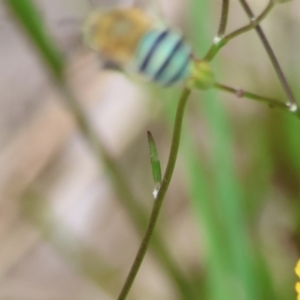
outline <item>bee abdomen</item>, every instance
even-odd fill
[[[165,86],[172,84],[185,79],[190,75],[191,65],[191,48],[185,43],[180,35],[176,32],[165,29],[153,29],[144,35],[138,45],[133,64],[137,71],[148,78]]]

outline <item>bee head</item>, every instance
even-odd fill
[[[91,48],[96,51],[102,56],[121,65],[127,64],[134,55],[136,47],[144,33],[152,27],[152,20],[143,12],[136,8],[123,9],[121,8],[104,12],[98,11],[93,12],[88,18],[83,27],[83,31],[86,44]]]

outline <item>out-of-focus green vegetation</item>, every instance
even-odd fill
[[[231,115],[222,101],[222,94],[212,91],[199,93],[193,98],[198,98],[199,102],[193,104],[193,108],[197,107],[200,118],[204,118],[207,126],[207,134],[210,138],[210,150],[209,157],[199,154],[199,142],[190,134],[196,131],[193,127],[187,126],[183,134],[184,138],[182,144],[183,152],[182,156],[186,170],[186,181],[194,215],[198,222],[200,231],[204,230],[206,253],[205,268],[206,272],[205,283],[206,289],[199,299],[293,299],[295,293],[293,289],[294,283],[290,281],[293,277],[293,268],[290,275],[281,273],[284,284],[277,285],[278,273],[274,274],[274,266],[277,262],[268,255],[270,250],[266,246],[273,239],[282,239],[296,250],[299,246],[299,235],[295,227],[299,228],[299,206],[298,202],[300,182],[299,171],[299,151],[300,143],[299,136],[300,122],[296,117],[283,113],[267,111],[257,120],[252,120],[251,126],[247,127],[243,141],[249,160],[247,168],[241,176],[236,166],[237,138],[234,134],[239,134],[239,129],[233,127],[233,123],[230,119]],[[274,207],[277,201],[285,201],[286,208],[294,210],[294,229],[284,229],[286,237],[278,236],[278,231],[273,232],[274,236],[261,236],[258,223],[266,205],[271,203],[276,190],[281,192],[284,187],[284,197],[280,199],[274,199]],[[190,1],[190,10],[192,35],[197,53],[205,53],[210,42],[215,33],[209,29],[212,24],[210,4],[197,1]],[[295,94],[299,95],[297,89],[293,86]],[[261,92],[268,93],[268,87]],[[279,259],[289,261],[285,256]],[[218,64],[214,67],[218,72]],[[283,245],[278,243],[279,249]],[[275,83],[270,81],[270,86]]]
[[[204,240],[199,240],[199,246],[205,248],[205,258],[199,256],[202,269],[194,276],[180,273],[180,269],[162,242],[160,236],[154,240],[154,246],[158,260],[177,288],[178,299],[237,300],[285,300],[294,298],[293,265],[294,256],[300,252],[300,138],[300,121],[291,115],[266,109],[262,105],[262,113],[257,117],[249,116],[248,124],[241,124],[246,133],[242,133],[232,113],[224,103],[222,94],[212,91],[194,92],[191,101],[194,110],[185,116],[186,124],[182,134],[180,153],[181,161],[185,168],[182,176],[192,213],[200,232],[204,232]],[[56,48],[43,29],[41,20],[35,12],[33,4],[28,0],[7,0],[7,3],[14,12],[29,36],[34,40],[50,70],[59,81],[63,79],[64,63]],[[189,10],[191,30],[196,53],[205,53],[215,33],[211,30],[212,20],[211,1],[191,0]],[[267,206],[277,206],[279,202],[288,212],[293,226],[273,229],[268,235],[261,231],[261,219]],[[209,139],[209,156],[198,150],[201,146],[196,134],[195,122],[189,122],[189,117],[196,115],[205,124],[206,134]],[[171,128],[174,118],[174,101],[167,101],[165,116],[169,116]],[[178,98],[179,94],[178,89],[168,91],[160,91],[160,98]],[[289,274],[276,269],[276,260],[283,260],[283,264],[291,266]],[[145,214],[141,208],[137,218],[142,221],[135,221],[136,226],[144,225]],[[247,162],[240,168],[237,164],[244,151]],[[119,180],[112,180],[112,184],[118,189]],[[300,92],[294,85],[296,97]],[[220,66],[214,65],[217,75]],[[247,71],[240,69],[241,77]],[[135,201],[129,207],[135,210]],[[222,69],[222,74],[231,71]],[[270,91],[274,83],[270,81]],[[269,90],[267,86],[262,94]],[[121,190],[128,189],[122,185]],[[114,169],[111,164],[107,167]]]
[[[63,60],[52,41],[46,33],[46,29],[44,28],[44,24],[42,18],[36,10],[31,1],[7,1],[7,3],[16,15],[16,16],[22,24],[26,32],[29,36],[36,44],[47,65],[56,78],[62,78],[64,68],[64,64]]]

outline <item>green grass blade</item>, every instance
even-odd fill
[[[31,0],[6,0],[7,5],[18,20],[21,25],[31,39],[36,45],[41,54],[56,78],[62,78],[64,67],[64,62],[61,56],[57,51],[55,46],[51,40],[44,27],[42,19],[39,13]]]

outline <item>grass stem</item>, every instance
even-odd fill
[[[150,239],[154,232],[155,227],[164,198],[169,186],[173,173],[177,157],[179,147],[182,124],[185,108],[188,99],[191,92],[189,89],[184,89],[178,104],[174,127],[171,147],[167,166],[162,182],[152,209],[152,210],[148,225],[143,239],[132,266],[128,275],[118,298],[118,300],[125,300],[129,292],[140,267],[145,255],[148,248]]]
[[[274,6],[274,2],[271,0],[261,14],[256,18],[255,19],[254,14],[250,19],[250,23],[224,36],[219,34],[218,32],[218,37],[215,39],[213,44],[208,51],[204,58],[205,60],[210,61],[212,60],[221,49],[224,46],[231,40],[253,29],[257,28],[257,27],[266,17],[270,12]],[[221,25],[224,21],[222,21],[223,16],[222,12],[221,23],[220,21],[220,28],[224,28]],[[220,31],[222,29],[219,29],[219,33]]]
[[[223,0],[222,3],[222,9],[220,22],[219,27],[218,33],[218,37],[222,38],[224,35],[226,31],[227,24],[229,11],[229,0]]]
[[[261,27],[258,23],[255,27],[255,29],[270,59],[281,85],[286,95],[289,102],[289,105],[297,107],[296,108],[297,111],[298,109],[297,102],[284,74],[284,73],[272,48]],[[250,20],[256,19],[255,18],[255,16],[246,0],[239,0],[241,5],[245,11]],[[270,0],[270,2],[274,3],[274,0]]]

